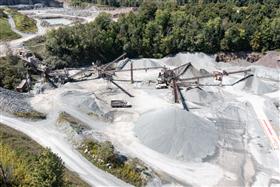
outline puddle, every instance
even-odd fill
[[[71,20],[64,18],[50,18],[48,19],[42,19],[42,20],[47,22],[51,25],[69,25],[73,22]]]

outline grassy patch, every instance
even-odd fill
[[[135,159],[129,159],[115,152],[113,145],[109,142],[99,142],[92,140],[87,140],[80,146],[79,150],[88,160],[96,166],[105,171],[108,172],[124,181],[135,186],[145,186],[147,183],[147,178],[144,177],[143,174],[147,169],[139,160]]]
[[[148,179],[152,176],[150,175],[151,171],[140,161],[141,160],[128,158],[115,150],[113,145],[108,141],[103,142],[99,142],[96,140],[91,138],[89,139],[85,139],[80,143],[78,145],[78,151],[88,160],[96,166],[101,169],[113,175],[126,182],[135,186],[146,186]],[[70,125],[71,128],[78,133],[83,133],[84,129],[85,130],[91,129],[80,121],[73,117],[69,114],[65,112],[61,112],[57,120],[57,125],[61,125],[66,124]]]
[[[8,11],[11,15],[13,18],[17,29],[22,32],[29,33],[36,33],[38,30],[35,20],[23,14],[22,14],[15,10],[11,9],[8,10]]]
[[[39,120],[46,119],[46,115],[42,113],[35,111],[31,112],[15,112],[14,115],[18,117],[29,119],[35,120]]]
[[[22,36],[20,36],[16,33],[12,31],[8,22],[8,20],[6,16],[3,12],[4,11],[0,9],[0,41],[8,41],[20,38]]]
[[[57,119],[58,124],[69,123],[69,124],[73,130],[79,134],[83,131],[86,130],[87,130],[91,129],[82,122],[73,117],[69,114],[65,112],[63,112],[59,114],[58,121]]]
[[[0,124],[0,145],[5,149],[4,154],[0,154],[0,161],[7,162],[6,164],[14,160],[19,161],[19,162],[12,164],[15,165],[19,164],[20,172],[24,172],[24,170],[32,171],[37,158],[44,149],[44,148],[24,134],[2,124]],[[88,187],[89,185],[84,182],[76,174],[72,172],[65,168],[65,170],[63,178],[65,182],[66,186],[71,186]],[[22,181],[22,179],[27,182],[33,179],[25,178],[15,178],[18,180]],[[20,186],[30,186],[27,184],[20,184]],[[5,155],[10,156],[7,158],[5,158]],[[27,175],[29,173],[23,173]],[[1,179],[1,174],[0,177]]]
[[[34,155],[35,155],[39,154],[42,149],[42,147],[31,139],[29,138],[25,135],[15,130],[0,123],[0,141],[2,144],[6,144],[8,146],[13,147],[13,149],[17,152],[22,154],[22,156],[26,157],[27,160],[32,159]]]

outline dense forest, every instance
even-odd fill
[[[183,6],[179,6],[175,3],[160,3],[151,2],[142,4],[137,12],[131,13],[127,15],[122,15],[117,22],[113,21],[110,16],[106,14],[102,14],[97,17],[94,22],[83,25],[77,25],[73,27],[62,28],[50,32],[47,37],[46,48],[49,57],[46,62],[57,67],[72,66],[87,64],[98,61],[105,63],[125,52],[131,57],[159,57],[184,51],[195,52],[215,53],[221,51],[264,51],[278,49],[280,48],[280,15],[279,0],[272,3],[255,3],[244,6],[238,6],[233,3],[223,3],[187,4]]]

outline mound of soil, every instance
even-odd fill
[[[269,51],[271,52],[267,52],[267,54],[261,58],[256,62],[256,64],[261,65],[267,67],[273,68],[277,68],[280,69],[280,52],[274,51]]]
[[[259,60],[262,56],[262,54],[260,53],[255,53],[239,52],[220,52],[215,55],[216,62],[229,62],[234,61],[240,59],[245,60],[251,63],[253,63]]]

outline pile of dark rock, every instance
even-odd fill
[[[5,89],[0,87],[0,110],[6,112],[14,114],[14,113],[23,112],[32,112],[34,111],[31,106],[28,102],[27,100],[29,96],[25,94],[23,94],[9,90]]]
[[[215,57],[216,62],[230,62],[238,60],[246,60],[248,62],[253,63],[259,60],[263,55],[264,54],[253,52],[249,52],[251,53],[245,52],[220,52],[216,54]]]

